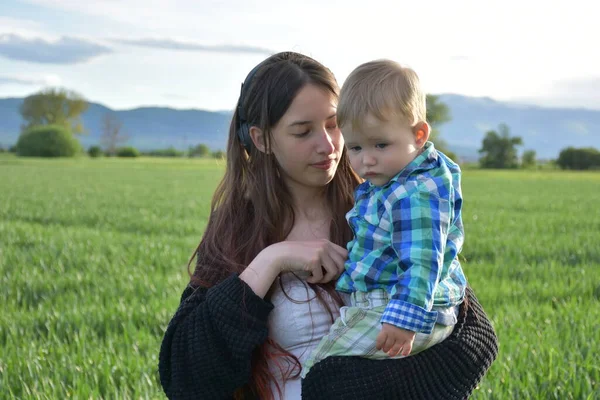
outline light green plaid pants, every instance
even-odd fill
[[[331,327],[328,335],[323,338],[317,347],[311,354],[303,366],[301,377],[304,378],[315,364],[324,359],[331,356],[359,356],[379,360],[391,358],[388,354],[376,348],[376,338],[381,329],[381,319],[389,299],[388,293],[381,288],[370,292],[353,292],[351,298],[351,306],[340,308],[340,316]],[[447,326],[436,323],[432,334],[416,333],[411,355],[416,354],[446,339],[452,332],[454,326]],[[403,358],[399,355],[392,358]]]

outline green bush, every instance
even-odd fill
[[[600,169],[600,152],[593,148],[577,148],[569,147],[561,151],[556,162],[561,169],[583,170],[594,169]]]
[[[136,148],[132,147],[124,147],[117,149],[116,153],[117,157],[137,157],[140,155],[138,150]]]
[[[142,153],[145,155],[155,157],[182,157],[184,156],[184,152],[180,150],[178,150],[172,147],[170,147],[166,149],[160,149],[152,150]]]
[[[50,125],[45,125],[32,128],[24,132],[20,135],[16,145],[16,151],[19,156],[40,157],[70,157],[74,156],[81,151],[81,147],[78,141],[71,132],[62,126]]]
[[[103,152],[102,153],[102,149],[98,146],[90,146],[88,150],[88,155],[93,158],[96,158],[101,156]]]

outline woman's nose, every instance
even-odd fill
[[[335,141],[340,139],[335,137],[335,134],[330,133],[325,127],[318,135],[318,140],[317,153],[324,154],[328,155],[334,152],[335,148]]]

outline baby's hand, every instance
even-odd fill
[[[376,346],[378,350],[382,350],[387,353],[390,357],[394,357],[400,354],[407,357],[411,352],[415,336],[415,332],[406,330],[387,323],[383,323],[382,328],[376,339]]]

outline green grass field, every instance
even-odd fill
[[[76,398],[162,398],[157,371],[157,357],[161,338],[187,280],[186,264],[206,224],[211,195],[223,171],[223,162],[214,160],[118,159],[26,160],[2,155],[0,167],[0,398],[51,399]],[[466,274],[498,331],[501,354],[472,398],[481,399],[600,399],[600,180],[600,173],[470,171],[463,174],[464,220],[467,235],[464,253]]]

